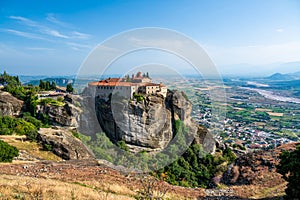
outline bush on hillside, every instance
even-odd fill
[[[12,162],[13,158],[18,156],[19,154],[19,152],[17,148],[13,146],[12,146],[5,142],[1,140],[0,141],[0,162]]]
[[[30,117],[26,119],[32,122],[28,122],[23,119],[19,118],[15,118],[7,116],[3,116],[5,117],[0,117],[0,135],[10,135],[14,134],[19,135],[26,135],[27,139],[31,140],[32,141],[36,141],[38,133],[37,130],[39,129],[32,123],[36,123],[39,127],[40,125],[40,123],[33,118]]]

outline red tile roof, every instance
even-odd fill
[[[164,85],[163,84],[151,83],[135,83],[122,81],[125,79],[119,78],[107,78],[109,79],[99,80],[101,81],[91,82],[87,84],[90,86],[157,86],[164,87]]]

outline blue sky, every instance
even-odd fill
[[[39,1],[31,0],[24,1],[0,0],[0,69],[16,74],[37,75],[67,75],[76,73],[81,64],[95,46],[111,36],[130,29],[146,27],[161,27],[175,30],[184,34],[198,42],[206,51],[221,72],[225,74],[268,73],[275,71],[287,72],[300,70],[300,1],[293,0],[234,0],[219,1],[215,0],[194,1],[158,0],[147,1],[143,0],[121,1],[89,1],[43,0]]]

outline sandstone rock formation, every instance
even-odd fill
[[[9,93],[7,92],[0,91],[0,116],[16,116],[20,115],[21,112],[24,105],[24,102],[16,98]]]
[[[93,155],[85,145],[78,139],[73,136],[71,132],[65,129],[60,128],[56,129],[50,128],[40,128],[39,133],[38,139],[43,145],[47,145],[50,146],[53,152],[60,157],[66,160],[79,159],[90,159],[94,157]]]
[[[48,115],[50,124],[54,125],[67,126],[74,127],[78,127],[78,125],[80,118],[81,109],[77,106],[73,104],[74,102],[70,96],[68,96],[66,100],[66,102],[64,106],[44,105],[38,105],[37,108],[37,113],[38,115],[43,114]]]
[[[124,140],[128,145],[132,151],[141,151],[139,150],[154,151],[164,149],[175,136],[175,120],[181,120],[195,138],[194,142],[202,144],[205,150],[210,153],[214,152],[215,146],[215,142],[213,138],[204,127],[201,127],[192,121],[190,114],[192,109],[192,105],[183,92],[177,91],[169,91],[166,98],[160,95],[145,95],[143,100],[138,101],[137,99],[129,100],[119,96],[114,95],[107,101],[98,97],[95,98],[95,107],[97,118],[102,129],[113,142]]]

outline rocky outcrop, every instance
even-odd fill
[[[23,108],[24,104],[24,102],[16,98],[9,93],[7,92],[0,91],[0,116],[19,116]]]
[[[172,132],[171,114],[170,110],[166,109],[166,106],[164,102],[164,98],[160,96],[147,96],[142,102],[133,101],[120,97],[113,97],[112,100],[106,102],[104,99],[96,98],[96,111],[99,122],[102,128],[110,139],[114,142],[121,140],[124,140],[132,149],[140,148],[147,151],[150,151],[154,149],[160,149],[165,147],[173,137]]]
[[[228,185],[243,185],[258,184],[262,183],[267,184],[266,181],[273,186],[279,185],[283,183],[282,175],[276,172],[276,167],[279,163],[280,160],[279,155],[284,151],[292,151],[296,149],[296,146],[300,144],[298,142],[285,144],[274,149],[256,151],[247,153],[237,158],[233,164],[229,166],[228,171],[223,174],[222,177],[221,182]]]
[[[50,124],[52,125],[56,125],[74,127],[78,127],[78,125],[80,118],[81,111],[80,107],[75,103],[79,101],[74,101],[74,97],[68,96],[66,98],[65,105],[63,106],[59,106],[48,104],[50,105],[38,105],[37,108],[37,112],[38,116],[43,114],[47,116]]]
[[[213,153],[215,146],[215,141],[206,129],[193,122],[190,116],[192,105],[183,92],[177,91],[169,91],[166,98],[160,95],[145,95],[142,100],[135,99],[131,100],[115,95],[114,95],[107,101],[98,97],[95,98],[95,107],[97,118],[102,129],[113,142],[124,140],[133,151],[141,151],[139,150],[154,151],[164,149],[175,136],[175,120],[181,120],[188,129],[191,135],[196,138],[195,142],[203,145],[204,149],[208,152]]]
[[[45,147],[45,145],[49,147],[53,152],[54,153],[60,157],[66,160],[81,159],[90,159],[94,157],[93,155],[85,145],[78,139],[74,137],[70,131],[64,129],[42,128],[39,131],[38,139]]]

